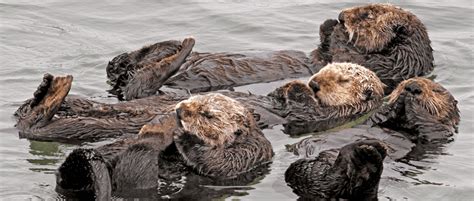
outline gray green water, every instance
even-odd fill
[[[168,39],[181,39],[187,36],[194,36],[197,40],[195,51],[224,51],[241,52],[286,49],[295,49],[309,52],[318,45],[318,25],[328,18],[336,18],[341,9],[374,1],[338,2],[323,0],[270,1],[222,0],[157,1],[145,0],[135,2],[119,0],[115,1],[70,0],[20,1],[0,0],[0,179],[0,200],[38,200],[59,198],[54,190],[55,184],[54,171],[69,152],[77,146],[54,143],[37,142],[19,138],[11,115],[22,101],[32,96],[44,73],[61,74],[72,74],[75,78],[71,93],[100,100],[107,99],[105,67],[109,60],[120,53],[137,49],[144,45]],[[461,113],[461,123],[455,141],[447,145],[441,153],[430,153],[425,159],[407,164],[389,165],[385,170],[380,186],[379,195],[381,200],[472,200],[474,196],[474,117],[473,62],[474,10],[472,1],[441,2],[424,0],[420,1],[390,1],[415,13],[427,26],[434,50],[437,81],[450,90],[459,102]],[[239,196],[231,195],[227,199],[258,200],[295,200],[295,196],[284,182],[283,174],[288,165],[297,158],[284,150],[284,145],[298,141],[281,133],[280,128],[265,131],[275,150],[276,155],[269,174],[240,192]],[[266,93],[282,82],[238,88],[258,93]]]

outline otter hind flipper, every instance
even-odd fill
[[[124,98],[127,100],[129,100],[147,97],[155,94],[168,79],[175,74],[179,70],[181,65],[185,62],[186,57],[190,54],[195,43],[195,40],[192,38],[186,38],[182,43],[180,51],[173,55],[167,57],[158,62],[152,63],[135,72],[133,76],[129,80],[128,84],[123,88]]]
[[[107,91],[110,93],[122,97],[123,95],[122,88],[127,85],[131,76],[140,69],[144,67],[153,63],[157,63],[165,58],[175,54],[181,49],[181,42],[176,40],[169,40],[156,43],[152,45],[146,46],[138,50],[128,53],[124,53],[117,56],[112,59],[108,64],[106,68],[107,78],[108,78],[107,83],[113,88]]]
[[[111,198],[111,185],[109,172],[105,161],[100,153],[92,149],[85,149],[79,148],[72,152],[58,169],[56,183],[56,191],[69,197],[85,199],[107,200]]]
[[[28,100],[15,112],[15,116],[18,118],[16,127],[23,131],[26,131],[30,129],[43,127],[49,123],[60,107],[68,93],[71,87],[73,78],[71,75],[54,77],[50,74],[45,74],[42,82],[34,93],[34,98]]]

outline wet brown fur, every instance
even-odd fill
[[[458,124],[460,120],[459,113],[457,106],[457,102],[454,98],[443,86],[428,79],[420,77],[416,77],[408,80],[403,81],[389,96],[389,104],[395,104],[399,98],[402,93],[406,92],[406,87],[411,84],[416,82],[422,91],[419,95],[413,97],[412,102],[419,105],[427,111],[432,116],[433,120],[446,124],[452,127]]]
[[[61,104],[64,100],[69,92],[72,85],[73,77],[69,75],[62,77],[54,77],[49,74],[45,74],[42,83],[38,88],[34,95],[35,98],[31,101],[27,101],[30,103],[26,107],[22,107],[25,113],[20,112],[16,112],[19,124],[16,126],[20,129],[32,129],[35,127],[40,127],[44,125],[53,118],[54,114],[58,111]]]
[[[412,13],[395,6],[388,4],[368,4],[370,5],[361,6],[345,9],[339,14],[339,20],[330,19],[323,23],[320,28],[320,37],[321,43],[318,49],[314,50],[311,55],[314,64],[323,64],[333,62],[350,62],[360,64],[374,71],[384,84],[388,86],[385,90],[387,94],[397,86],[401,81],[414,77],[428,75],[433,69],[433,55],[429,37],[426,28],[420,20]]]
[[[56,104],[59,109],[50,113],[51,118],[43,118],[42,113],[31,111],[43,106],[39,105],[32,107],[28,106],[29,101],[19,108],[17,112],[20,136],[40,140],[65,140],[94,141],[106,138],[136,134],[142,128],[142,133],[155,132],[153,124],[142,127],[158,115],[171,113],[177,103],[190,97],[171,93],[151,97],[113,104],[101,103],[78,97],[69,97],[63,101]],[[329,105],[323,96],[332,96],[339,94],[337,92],[331,95],[324,85],[319,93],[326,91],[325,94],[314,95],[314,91],[306,84],[297,81],[289,83],[277,89],[267,96],[261,96],[236,92],[222,93],[237,100],[253,111],[259,123],[258,127],[262,128],[279,124],[299,122],[297,127],[306,129],[294,132],[289,128],[287,134],[298,134],[311,132],[317,129],[325,129],[334,127],[337,123],[331,120],[344,122],[372,110],[381,105],[380,86],[380,80],[370,78],[368,71],[358,70],[364,68],[350,64],[331,64],[333,71],[343,74],[347,71],[340,70],[346,68],[359,73],[360,77],[355,76],[350,82],[361,85],[356,98],[346,99]],[[208,103],[211,99],[207,98],[200,101],[185,101],[178,105],[182,111],[185,126],[191,132],[199,136],[213,146],[223,146],[233,141],[232,133],[239,129],[246,130],[242,127],[249,118],[248,111],[237,104],[230,104],[236,100],[220,102],[216,101]],[[325,122],[325,126],[321,125],[305,127],[299,123],[314,125],[318,122]],[[32,101],[41,101],[44,97],[40,93]],[[348,90],[343,87],[338,87],[336,90]],[[34,116],[33,120],[21,118]],[[196,99],[203,96],[194,96],[190,100]],[[369,97],[365,91],[371,91]],[[322,99],[324,104],[318,104]],[[56,118],[51,119],[54,114]],[[47,91],[47,89],[38,91]]]
[[[419,32],[423,38],[428,38],[425,27],[421,21],[412,13],[390,4],[372,4],[365,6],[355,7],[343,10],[341,14],[344,20],[344,24],[350,36],[349,41],[353,40],[356,47],[363,49],[369,52],[375,52],[383,50],[396,36],[397,34],[395,29],[401,27],[405,27],[407,33]]]

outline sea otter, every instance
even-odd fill
[[[370,5],[355,7],[343,10],[339,15],[338,20],[330,19],[324,22],[320,28],[320,46],[311,53],[311,59],[314,64],[323,64],[333,62],[350,62],[359,64],[364,66],[375,72],[379,78],[388,86],[385,93],[389,93],[402,81],[414,77],[428,75],[434,68],[432,50],[426,28],[423,24],[415,15],[410,12],[395,6],[388,4],[370,4]]]
[[[374,73],[359,65],[348,63],[331,63],[310,78],[310,82],[293,81],[278,88],[266,96],[237,92],[224,91],[220,93],[235,99],[253,111],[259,127],[264,128],[279,124],[283,124],[287,134],[299,134],[328,129],[355,119],[377,108],[382,104],[383,90],[383,85]],[[33,99],[28,100],[14,113],[18,120],[17,127],[20,131],[20,136],[37,140],[58,140],[67,142],[76,141],[95,141],[106,138],[135,135],[145,124],[153,119],[157,114],[165,114],[173,111],[174,105],[188,98],[188,94],[181,95],[173,93],[165,94],[113,104],[101,103],[78,97],[65,97],[71,86],[72,76],[54,77],[50,75],[45,75],[43,82],[38,88]]]
[[[159,116],[155,121],[144,126],[137,137],[119,141],[93,149],[77,149],[72,152],[58,169],[57,190],[65,195],[80,196],[91,194],[100,198],[110,197],[111,192],[116,195],[130,196],[130,192],[144,192],[148,190],[156,193],[158,188],[162,186],[165,181],[191,172],[201,176],[213,178],[219,180],[234,179],[269,163],[273,156],[272,146],[257,126],[250,111],[237,101],[223,95],[211,94],[193,96],[186,100],[182,101],[175,106],[175,113]],[[249,183],[252,179],[247,178]]]
[[[412,77],[426,75],[433,70],[433,56],[429,38],[425,27],[422,23],[414,14],[389,4],[371,4],[362,6],[345,9],[339,14],[339,20],[329,19],[320,26],[320,46],[312,52],[308,58],[304,52],[288,50],[247,54],[217,53],[189,53],[191,46],[177,41],[168,41],[157,43],[129,53],[124,53],[112,59],[106,67],[108,82],[112,87],[111,93],[118,95],[119,99],[129,100],[155,94],[162,85],[174,88],[186,89],[192,92],[203,92],[221,89],[227,89],[237,86],[260,82],[268,82],[288,78],[311,76],[327,64],[333,62],[350,62],[364,66],[375,72],[386,86],[386,95],[402,81]],[[173,65],[169,66],[161,64],[163,60],[175,60]],[[188,38],[184,41],[192,41],[194,46],[194,39]],[[166,68],[169,73],[162,73]],[[147,83],[140,85],[136,82]],[[145,90],[147,93],[138,93]],[[180,59],[175,59],[178,54]],[[184,55],[188,56],[183,60]]]
[[[305,139],[289,147],[294,153],[308,159],[301,159],[290,166],[285,175],[285,179],[294,192],[303,197],[311,197],[326,198],[335,197],[349,199],[356,195],[345,192],[328,192],[325,186],[315,182],[313,178],[330,177],[335,172],[339,173],[346,171],[343,166],[336,166],[337,161],[332,160],[335,156],[328,156],[324,151],[338,148],[345,144],[360,140],[381,140],[386,148],[386,153],[390,160],[413,159],[420,157],[427,151],[438,149],[445,143],[450,142],[459,122],[459,111],[457,107],[457,102],[447,90],[437,83],[425,78],[417,77],[402,82],[390,95],[388,103],[380,108],[370,116],[365,125],[338,131],[322,133]],[[371,198],[377,198],[377,186],[374,179],[370,188],[364,188],[365,196]],[[347,185],[352,182],[350,174],[347,178],[331,181],[328,185]],[[378,166],[373,166],[367,171],[379,170]],[[357,193],[362,189],[353,188],[353,193]],[[357,176],[363,176],[364,172],[353,174]],[[330,161],[329,165],[320,161]],[[384,128],[371,127],[376,125]],[[332,169],[326,169],[332,165]]]
[[[108,79],[107,83],[113,87],[108,91],[121,99],[130,100],[155,95],[163,84],[173,88],[187,89],[193,93],[200,92],[214,91],[220,89],[227,89],[236,86],[260,82],[266,82],[288,78],[294,78],[312,75],[315,71],[305,54],[301,51],[285,50],[263,53],[240,54],[222,53],[190,53],[196,41],[192,38],[186,38],[181,42],[174,40],[160,42],[129,53],[124,53],[112,59],[108,64],[106,69]]]

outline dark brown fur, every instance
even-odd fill
[[[398,130],[404,130],[408,132],[414,140],[429,141],[450,141],[457,128],[460,118],[456,100],[446,89],[439,84],[425,78],[417,77],[402,82],[392,93],[389,97],[389,103],[373,115],[369,121],[369,124],[381,124],[382,126],[392,128]]]
[[[320,134],[304,139],[300,142],[290,147],[291,151],[308,158],[293,163],[287,171],[285,178],[289,185],[299,195],[303,197],[343,197],[344,193],[334,192],[335,187],[326,188],[329,186],[335,186],[346,185],[343,180],[336,176],[327,176],[334,174],[329,167],[344,169],[325,161],[332,159],[335,155],[328,157],[324,149],[336,148],[356,140],[376,139],[383,140],[388,155],[393,160],[417,160],[422,159],[427,152],[434,153],[442,148],[444,144],[451,141],[459,120],[459,110],[456,106],[457,102],[451,94],[439,84],[425,78],[416,77],[402,82],[390,95],[388,104],[381,107],[372,115],[366,123],[372,126],[377,125],[385,129],[372,128],[365,126]],[[375,199],[377,194],[376,185],[372,185],[364,196]],[[380,180],[380,175],[373,175],[371,181]],[[371,169],[372,165],[360,164],[360,167]],[[354,199],[354,195],[344,197]],[[324,180],[325,176],[332,180]],[[342,189],[352,189],[350,186]],[[355,189],[349,192],[358,192]]]
[[[156,188],[163,188],[164,182],[172,181],[191,172],[204,176],[221,180],[235,178],[263,166],[271,161],[273,154],[271,145],[257,126],[250,112],[245,109],[238,111],[226,106],[232,104],[241,104],[220,94],[209,94],[200,99],[190,99],[186,104],[193,104],[196,100],[200,106],[192,109],[198,111],[187,111],[197,115],[193,118],[209,118],[198,114],[202,113],[217,112],[215,107],[206,107],[207,104],[222,103],[223,114],[231,113],[236,115],[245,114],[241,119],[231,119],[215,116],[215,121],[236,121],[240,128],[236,130],[229,130],[230,133],[221,133],[221,129],[225,129],[226,122],[220,122],[224,126],[215,131],[207,130],[203,132],[214,132],[206,136],[227,135],[235,135],[231,141],[226,141],[225,145],[218,145],[219,138],[207,138],[204,142],[201,137],[189,132],[179,125],[197,122],[187,122],[187,118],[182,118],[182,112],[191,108],[184,108],[184,104],[179,104],[177,112],[166,115],[161,115],[143,127],[137,137],[121,140],[93,149],[79,149],[74,151],[59,168],[58,179],[58,188],[62,193],[108,195],[128,196],[145,192],[156,192]],[[96,168],[97,164],[105,168]],[[223,97],[222,101],[215,100]],[[217,142],[208,142],[212,140]],[[208,103],[205,99],[209,99]]]
[[[327,64],[333,62],[351,62],[365,66],[376,72],[377,76],[388,86],[387,94],[400,82],[411,77],[425,75],[433,71],[433,60],[432,51],[426,29],[419,19],[411,13],[391,5],[385,4],[372,4],[343,10],[340,15],[340,22],[331,19],[323,23],[320,28],[320,46],[311,53],[310,59],[301,51],[286,50],[262,53],[241,54],[223,53],[193,53],[189,55],[185,54],[186,62],[181,59],[173,65],[162,65],[163,61],[182,51],[184,47],[177,41],[167,41],[148,46],[134,52],[121,54],[112,60],[107,67],[108,82],[113,87],[111,92],[127,99],[143,98],[155,94],[163,84],[173,88],[187,89],[192,92],[204,92],[231,88],[237,86],[261,82],[268,82],[288,78],[294,78],[311,75]]]
[[[63,92],[59,98],[64,99],[63,103],[58,101],[47,107],[57,107],[57,110],[50,110],[49,116],[55,118],[43,119],[44,115],[37,109],[45,105],[37,105],[31,106],[30,101],[36,101],[40,102],[49,96],[38,96],[28,101],[16,111],[21,137],[39,140],[59,140],[68,142],[81,141],[95,141],[107,138],[135,135],[145,124],[153,119],[156,115],[169,113],[174,110],[174,106],[180,101],[187,99],[190,95],[167,94],[112,104],[101,103],[77,97],[64,97],[68,94]],[[337,105],[326,104],[320,104],[317,99],[327,95],[315,95],[314,91],[306,84],[299,82],[291,82],[266,96],[261,96],[237,92],[220,92],[237,100],[247,107],[253,110],[259,127],[264,128],[282,123],[285,127],[285,132],[289,134],[300,134],[309,132],[325,130],[352,120],[365,114],[380,106],[381,100],[379,93],[380,82],[374,75],[374,79],[368,79],[367,85],[362,85],[354,90],[355,98],[345,101],[339,101]],[[339,64],[335,64],[327,67],[334,68],[340,65],[344,68],[363,68],[363,67]],[[360,77],[354,77],[354,84],[367,78],[361,70]],[[366,92],[369,88],[372,92],[369,99]],[[34,122],[25,117],[36,117]],[[344,71],[335,71],[336,74]],[[35,122],[44,122],[39,125]]]
[[[200,53],[194,52],[188,56],[187,54],[180,54],[185,57],[178,60],[172,65],[167,64],[166,60],[172,59],[174,54],[178,54],[183,51],[185,45],[178,45],[176,41],[166,41],[149,46],[143,47],[142,49],[129,53],[122,54],[110,61],[107,67],[108,83],[113,87],[110,91],[114,94],[118,95],[119,99],[123,97],[128,100],[154,95],[163,84],[173,88],[186,89],[192,92],[201,92],[214,91],[220,89],[229,89],[233,87],[260,82],[267,82],[289,78],[294,78],[304,76],[308,76],[315,72],[304,52],[298,51],[286,50],[270,52],[243,54],[219,53]],[[182,60],[186,57],[186,61]]]
[[[334,149],[322,151],[315,158],[307,159],[301,159],[291,164],[285,173],[285,180],[295,193],[303,198],[310,199],[329,199],[334,198],[354,200],[377,200],[377,196],[378,186],[383,168],[383,161],[386,155],[386,150],[382,142],[375,140],[363,140],[346,145],[339,149]]]
[[[180,66],[185,62],[186,57],[190,54],[195,42],[193,38],[186,38],[181,45],[181,49],[177,53],[162,59],[159,61],[154,61],[150,63],[145,64],[141,69],[136,70],[133,74],[133,76],[129,78],[128,83],[122,88],[124,97],[127,100],[129,100],[146,97],[153,95],[155,95],[164,83],[166,81],[179,70]]]
[[[353,62],[367,67],[376,73],[379,78],[389,87],[385,90],[387,94],[402,81],[417,76],[421,76],[429,74],[434,69],[432,50],[426,29],[422,22],[413,14],[400,8],[387,4],[369,4],[369,5],[350,8],[342,11],[339,16],[339,22],[336,20],[327,20],[320,28],[320,37],[321,43],[318,49],[313,51],[311,55],[314,64],[323,64],[333,62]]]

